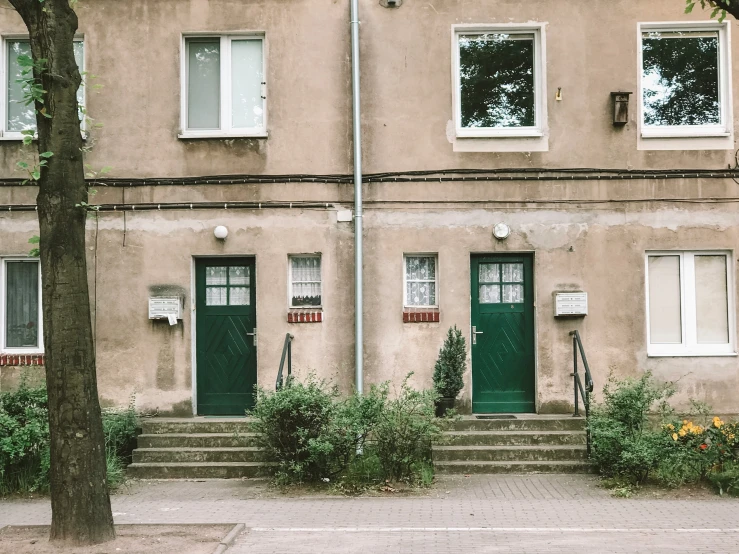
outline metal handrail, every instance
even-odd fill
[[[573,373],[570,374],[573,378],[574,396],[574,417],[580,417],[579,406],[579,398],[581,395],[585,412],[586,424],[589,418],[590,406],[590,396],[594,389],[592,377],[585,353],[581,338],[578,331],[574,330],[568,334],[573,337]],[[578,351],[582,359],[584,370],[585,384],[583,385],[578,369]],[[586,427],[586,436],[587,452],[590,456],[591,448],[591,440],[589,428]]]
[[[291,376],[291,343],[294,338],[292,334],[287,333],[285,339],[281,359],[278,373],[276,381],[276,390],[280,390],[283,386],[283,372],[286,359],[287,359],[287,382],[289,383]]]

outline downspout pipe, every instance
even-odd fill
[[[363,239],[362,170],[361,132],[359,29],[359,17],[358,0],[350,0],[351,42],[353,137],[355,204],[354,208],[355,238],[355,385],[357,393],[361,395],[363,391]]]

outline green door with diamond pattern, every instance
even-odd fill
[[[471,263],[472,387],[473,413],[523,413],[535,411],[534,317],[533,290],[533,258],[527,255],[483,255],[472,257]]]
[[[197,373],[197,415],[244,415],[246,409],[254,406],[254,388],[257,382],[256,359],[256,327],[254,258],[205,258],[196,260],[196,351]]]

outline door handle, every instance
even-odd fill
[[[253,343],[255,347],[257,344],[257,329],[255,328],[253,328],[253,332],[247,332],[246,335],[251,336],[253,336]]]
[[[479,334],[483,334],[483,332],[482,331],[478,331],[476,330],[476,326],[472,326],[472,344],[476,346],[477,342],[476,336]]]

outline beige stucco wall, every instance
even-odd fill
[[[733,198],[739,195],[732,179],[565,180],[392,183],[366,184],[365,249],[366,383],[400,379],[411,370],[415,386],[430,387],[433,364],[447,328],[456,323],[469,339],[471,253],[524,251],[535,253],[537,401],[541,411],[566,409],[572,401],[570,330],[579,328],[599,387],[609,374],[634,376],[650,368],[663,380],[679,379],[679,402],[695,397],[724,412],[739,412],[739,361],[735,358],[648,358],[646,354],[644,251],[666,249],[734,249],[739,237],[739,215],[734,203],[698,204],[659,201],[668,198]],[[723,169],[734,162],[733,150],[638,151],[635,96],[631,96],[630,123],[620,129],[611,124],[610,91],[637,90],[637,22],[704,20],[705,14],[684,15],[675,0],[628,4],[602,0],[585,3],[542,0],[521,3],[453,0],[405,1],[400,9],[385,9],[375,0],[360,0],[364,169],[369,172],[463,168],[512,168]],[[88,94],[89,114],[103,124],[87,162],[94,168],[112,166],[112,177],[170,177],[227,174],[350,174],[352,165],[348,0],[253,1],[189,0],[110,2],[91,0],[78,4],[88,70],[103,89]],[[131,213],[123,214],[106,212],[89,222],[90,275],[94,302],[100,390],[105,403],[122,403],[136,390],[141,408],[189,414],[192,395],[192,311],[176,328],[146,319],[146,300],[153,286],[181,289],[191,309],[193,256],[236,255],[256,256],[259,382],[273,384],[285,332],[295,334],[294,363],[303,373],[313,370],[349,390],[353,382],[353,225],[336,221],[336,209],[351,207],[352,185],[277,182],[268,184],[117,187],[99,187],[95,203],[314,201],[328,205],[322,209],[205,210]],[[546,22],[548,152],[455,153],[448,131],[452,117],[451,30],[453,23]],[[178,140],[180,100],[180,44],[182,32],[263,30],[267,41],[269,139]],[[403,252],[439,252],[441,320],[437,325],[402,323]],[[287,254],[322,252],[326,320],[319,324],[287,324]],[[0,212],[0,256],[23,254],[36,228],[33,213]],[[552,292],[575,289],[589,292],[590,314],[583,319],[554,320]],[[0,142],[0,178],[17,177],[18,143]],[[0,185],[0,205],[34,203],[35,188]],[[22,23],[11,10],[0,10],[0,35],[23,31]],[[503,243],[491,238],[493,223],[509,222],[513,235]],[[213,239],[213,227],[223,224],[231,231],[224,245]],[[470,403],[470,371],[461,404]],[[732,74],[734,99],[739,98],[739,79]],[[739,60],[739,40],[732,41],[733,57]],[[561,86],[562,102],[553,97]]]

